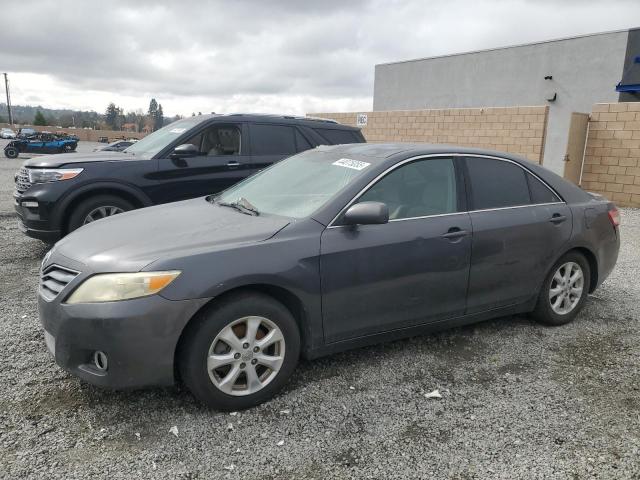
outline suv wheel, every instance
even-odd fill
[[[180,343],[177,359],[181,380],[198,400],[211,407],[223,410],[243,409],[260,404],[269,399],[283,387],[296,367],[300,351],[300,338],[296,321],[286,307],[268,296],[257,293],[243,293],[224,300],[220,303],[202,311],[189,327]]]
[[[555,326],[565,324],[572,321],[584,305],[590,286],[590,270],[588,262],[582,254],[575,252],[570,252],[558,260],[554,265],[546,278],[539,296],[533,315],[536,320],[542,323]]]
[[[8,158],[13,159],[17,158],[19,154],[19,151],[14,147],[8,147],[4,149],[5,156]]]
[[[89,198],[81,202],[73,211],[69,219],[69,226],[68,231],[71,232],[84,225],[92,222],[98,220],[134,209],[135,207],[129,202],[115,195],[99,195]]]

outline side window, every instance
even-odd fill
[[[265,124],[253,124],[251,127],[251,153],[254,155],[290,155],[296,153],[296,149],[294,133],[294,128],[289,126]]]
[[[183,143],[191,143],[200,149],[200,155],[205,156],[238,155],[240,154],[242,146],[241,129],[241,125],[218,124],[213,125]]]
[[[473,210],[489,209],[525,205],[530,204],[529,189],[525,175],[525,171],[520,167],[509,162],[493,159],[472,157],[465,159],[469,176]]]
[[[398,219],[452,213],[457,212],[457,194],[455,168],[452,159],[446,158],[420,160],[404,165],[394,170],[381,179],[359,198],[357,202],[374,201],[383,202],[389,207],[389,219]]]
[[[330,145],[341,144],[359,143],[362,141],[357,138],[353,131],[349,130],[336,129],[314,128],[315,131],[322,137],[328,141]]]
[[[560,202],[561,201],[558,196],[539,180],[529,173],[527,173],[527,180],[529,187],[532,203],[536,204]]]
[[[312,148],[312,146],[299,130],[296,128],[293,130],[295,131],[296,151],[299,152],[307,150]]]

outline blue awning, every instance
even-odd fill
[[[616,87],[616,91],[619,92],[640,92],[640,83],[636,84],[625,84],[619,83]]]

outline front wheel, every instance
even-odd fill
[[[6,147],[4,150],[5,155],[7,158],[14,159],[18,157],[19,153],[18,149],[14,147]]]
[[[283,387],[296,367],[300,351],[300,336],[296,322],[291,313],[285,306],[268,296],[258,293],[250,292],[232,296],[215,305],[200,312],[186,331],[180,343],[177,360],[181,380],[196,398],[208,406],[222,410],[234,410],[248,408],[267,401]]]
[[[82,226],[89,223],[134,209],[134,205],[120,197],[113,195],[96,195],[81,202],[73,211],[69,219],[68,228],[69,232],[73,231]]]
[[[566,324],[573,320],[584,305],[590,288],[590,269],[589,264],[584,256],[577,252],[569,252],[555,263],[544,282],[533,315],[536,320],[542,323],[555,326]]]

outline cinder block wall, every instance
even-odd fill
[[[583,189],[599,193],[614,201],[621,206],[640,207],[640,102],[633,103],[607,103],[594,105],[589,127],[581,185]]]
[[[345,113],[311,113],[307,115],[334,119],[341,123],[355,126],[358,113],[366,113],[368,118],[367,125],[361,130],[368,142],[406,142],[439,143],[485,148],[519,154],[534,162],[541,163],[548,115],[548,106],[530,106],[524,107],[437,109],[398,111],[353,112]]]

